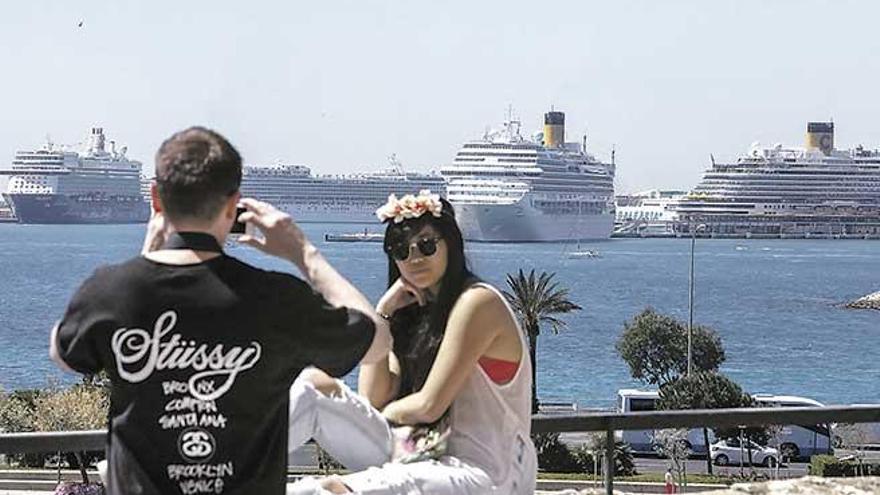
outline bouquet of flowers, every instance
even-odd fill
[[[447,452],[447,441],[451,431],[447,421],[441,421],[436,424],[412,426],[407,425],[395,427],[392,430],[394,441],[392,456],[392,462],[407,463],[438,459]]]

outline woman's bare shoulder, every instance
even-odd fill
[[[510,314],[500,292],[482,283],[472,285],[464,290],[455,305],[454,310],[466,312],[473,315],[475,319],[495,321],[502,321]]]

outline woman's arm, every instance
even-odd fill
[[[376,362],[361,366],[358,379],[358,390],[360,395],[367,397],[373,407],[380,409],[386,406],[391,399],[399,394],[400,382],[400,364],[391,351],[387,358]],[[383,315],[383,320],[389,318],[401,308],[416,303],[421,306],[425,304],[425,296],[420,290],[400,276],[388,289],[377,304],[375,313]]]
[[[372,406],[380,410],[384,407],[398,394],[400,385],[400,368],[399,363],[394,353],[390,352],[386,360],[381,360],[375,363],[361,364],[358,379],[358,393],[367,398]]]
[[[390,420],[399,424],[433,423],[448,409],[477,364],[480,357],[484,355],[506,325],[515,325],[503,301],[491,290],[478,286],[464,291],[452,309],[437,356],[422,390],[387,405],[382,413]]]

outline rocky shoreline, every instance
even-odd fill
[[[878,291],[855,300],[846,304],[845,307],[852,309],[869,309],[880,310],[880,291]]]

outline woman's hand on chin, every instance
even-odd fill
[[[421,306],[426,305],[426,299],[423,291],[401,277],[400,277],[388,289],[380,299],[376,307],[376,312],[389,316],[401,308],[416,302]]]

